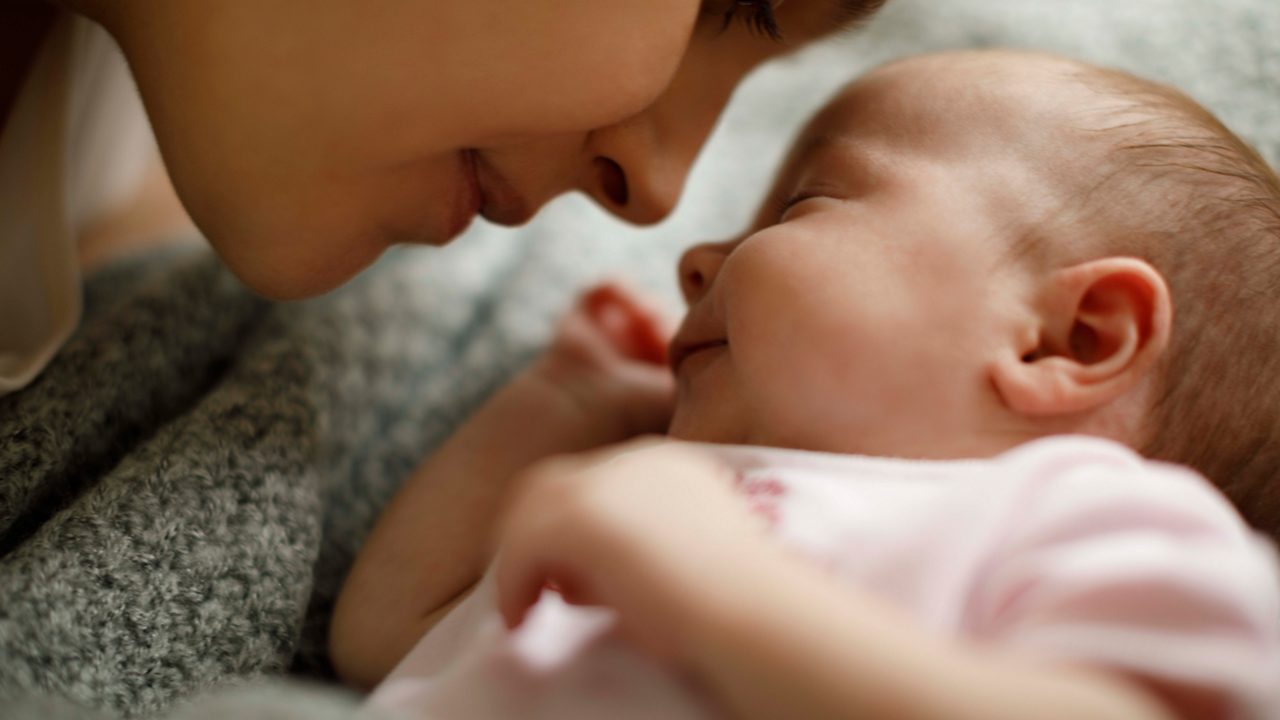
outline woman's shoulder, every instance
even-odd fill
[[[0,135],[0,298],[9,320],[0,326],[0,395],[20,389],[35,379],[70,336],[79,322],[81,307],[80,237],[107,213],[131,199],[155,153],[154,141],[124,57],[106,31],[87,19],[63,11],[53,22],[32,60]]]

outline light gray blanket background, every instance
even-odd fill
[[[1280,0],[894,0],[869,29],[761,70],[740,90],[671,220],[651,230],[624,227],[578,197],[558,200],[531,226],[513,231],[478,225],[449,249],[398,249],[346,288],[314,301],[276,306],[250,295],[203,250],[158,253],[118,265],[89,279],[83,326],[43,377],[27,391],[0,400],[0,717],[13,718],[175,717],[348,718],[358,699],[328,686],[325,632],[334,594],[379,509],[416,464],[544,342],[553,321],[581,288],[605,276],[623,276],[679,308],[673,268],[680,251],[692,242],[728,236],[745,224],[796,127],[837,87],[861,71],[893,57],[939,49],[998,45],[1047,49],[1130,70],[1179,86],[1213,110],[1274,163],[1280,160]]]

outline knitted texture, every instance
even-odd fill
[[[310,304],[274,305],[253,297],[205,250],[154,257],[91,279],[82,328],[35,385],[0,401],[0,538],[0,677],[7,688],[37,691],[124,716],[156,713],[182,697],[247,677],[295,671],[324,675],[326,621],[343,574],[378,509],[415,464],[522,356],[518,348],[486,348],[484,364],[470,359],[493,336],[472,332],[487,312],[479,290],[502,282],[496,277],[433,276],[411,262],[397,267],[393,258],[347,289]]]
[[[303,303],[272,304],[245,291],[207,251],[165,252],[121,264],[88,280],[85,317],[75,336],[34,385],[0,400],[0,697],[0,715],[9,718],[171,717],[336,718],[351,714],[354,698],[272,680],[285,672],[327,678],[326,625],[338,587],[379,509],[418,462],[543,343],[555,318],[579,289],[605,275],[623,275],[678,308],[673,263],[689,243],[734,234],[746,222],[796,127],[836,88],[864,69],[894,57],[943,48],[1009,45],[1062,52],[1176,84],[1206,104],[1274,163],[1280,160],[1280,3],[1275,0],[1030,2],[1025,0],[894,0],[867,30],[765,68],[740,89],[719,133],[692,176],[685,201],[672,220],[653,230],[623,227],[579,198],[558,201],[531,227],[511,231],[479,224],[451,248],[396,251],[341,291]]]

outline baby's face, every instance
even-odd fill
[[[986,372],[1030,293],[1029,278],[1010,255],[1016,239],[1059,206],[1060,151],[1047,140],[1041,102],[1022,104],[1020,81],[995,79],[983,62],[951,62],[944,58],[908,61],[876,72],[844,91],[818,115],[799,139],[754,224],[741,238],[690,249],[679,268],[690,310],[671,349],[679,393],[671,433],[680,438],[907,457],[958,457],[999,452],[998,402]]]

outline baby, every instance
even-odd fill
[[[1256,155],[1184,95],[1126,75],[1040,54],[984,52],[917,57],[881,68],[843,90],[803,131],[752,227],[736,240],[691,248],[678,268],[689,310],[665,357],[661,317],[616,286],[588,293],[539,361],[496,395],[409,482],[381,517],[347,582],[333,619],[332,652],[339,675],[360,688],[382,683],[371,703],[423,717],[476,718],[1215,718],[1280,717],[1280,579],[1273,549],[1202,475],[1160,459],[1189,465],[1213,480],[1251,523],[1272,533],[1279,529],[1280,407],[1268,382],[1280,376],[1280,182]],[[625,440],[666,427],[674,441]],[[490,543],[503,504],[496,558]]]

